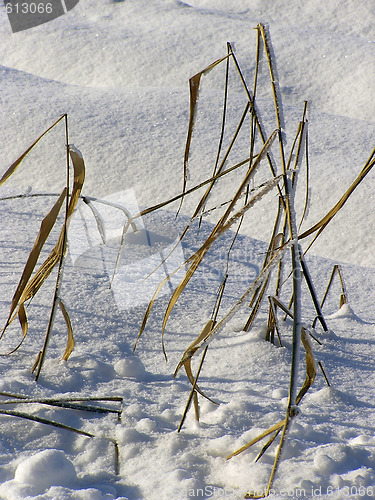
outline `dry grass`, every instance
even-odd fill
[[[224,169],[240,130],[250,115],[249,146],[250,153],[241,164],[245,170],[241,181],[235,189],[229,202],[217,201],[216,208],[228,204],[224,214],[220,216],[211,233],[198,250],[186,260],[187,271],[174,291],[166,308],[161,328],[162,340],[167,322],[178,300],[216,240],[236,222],[238,226],[232,244],[228,251],[227,266],[223,275],[227,277],[230,252],[243,219],[257,201],[261,200],[269,189],[277,187],[279,194],[274,226],[262,269],[254,281],[226,314],[219,320],[210,320],[192,343],[186,348],[176,369],[175,376],[183,366],[192,388],[178,429],[180,432],[192,400],[195,404],[197,418],[197,394],[207,397],[197,383],[210,343],[233,316],[246,304],[250,304],[250,314],[244,326],[244,331],[250,331],[264,301],[268,300],[269,313],[266,340],[275,342],[275,332],[281,346],[280,324],[277,315],[278,308],[293,319],[292,358],[290,372],[289,398],[285,418],[228,457],[232,458],[267,437],[271,436],[257,456],[258,461],[280,435],[270,479],[265,490],[265,497],[269,494],[278,466],[283,445],[293,418],[298,414],[298,406],[313,383],[319,366],[328,385],[329,380],[321,362],[316,363],[310,339],[318,340],[319,335],[314,330],[317,319],[325,332],[328,328],[321,310],[336,272],[341,279],[342,291],[340,304],[346,301],[346,294],[339,267],[334,269],[324,298],[320,302],[304,256],[320,234],[342,208],[350,196],[374,166],[375,149],[358,176],[341,198],[323,218],[309,229],[299,234],[299,230],[307,213],[309,185],[308,135],[307,102],[304,103],[302,116],[288,157],[286,157],[284,141],[282,100],[278,85],[276,64],[269,32],[267,26],[260,24],[256,27],[258,32],[253,92],[249,91],[242,72],[231,46],[228,43],[228,54],[192,77],[190,81],[190,116],[184,160],[183,191],[180,200],[202,185],[187,189],[189,152],[191,148],[201,76],[226,61],[225,84],[225,95],[219,144],[213,171],[214,175],[191,217],[191,221],[204,213],[208,199],[214,196],[218,175],[230,173],[231,168]],[[228,102],[228,69],[232,62],[247,98],[247,104],[227,150],[222,154],[223,139]],[[275,112],[276,130],[267,138],[255,100],[258,89],[259,61],[263,50],[266,55]],[[258,195],[249,199],[249,183],[262,166],[262,159],[267,159],[273,178]],[[303,278],[306,282],[317,315],[310,329],[302,326],[301,302],[302,298],[301,283]],[[303,167],[303,159],[306,173],[306,188],[302,213],[298,224],[294,204],[294,199],[298,186],[298,175]],[[282,278],[285,267],[291,268],[290,275],[293,291],[289,306],[284,305],[280,297],[285,282]],[[146,311],[140,330],[137,342],[144,331],[153,305],[161,289],[168,281],[172,273],[158,287]],[[301,346],[305,352],[306,376],[300,388],[297,377]],[[272,144],[277,136],[279,145],[279,169],[271,152]],[[199,353],[203,353],[196,376],[192,373],[191,360]],[[300,245],[300,241],[312,235],[316,235],[304,252]],[[271,276],[276,269],[275,292],[271,297],[268,291],[271,282]],[[183,232],[181,238],[185,237],[191,226],[190,222]],[[259,141],[262,146],[259,152],[254,152]],[[275,173],[281,169],[281,176]]]
[[[27,155],[49,131],[62,121],[65,120],[65,136],[67,161],[66,168],[66,185],[50,210],[43,219],[33,247],[30,252],[17,287],[12,299],[7,320],[1,332],[0,341],[4,336],[9,325],[18,317],[22,331],[22,341],[12,349],[11,354],[20,348],[28,334],[28,322],[25,305],[34,298],[55,267],[58,269],[48,326],[43,347],[39,353],[32,368],[32,372],[36,371],[35,379],[38,380],[41,371],[53,325],[56,310],[59,305],[67,327],[67,344],[62,359],[67,361],[74,348],[75,342],[69,314],[59,294],[67,240],[67,235],[70,221],[80,197],[85,177],[85,166],[81,153],[73,146],[69,144],[67,115],[63,115],[40,135],[7,170],[0,180],[0,185],[7,181],[18,168]],[[0,414],[6,416],[35,422],[81,435],[90,438],[96,438],[94,434],[76,428],[69,425],[15,409],[4,409],[3,406],[32,405],[45,405],[77,411],[92,412],[103,414],[116,414],[119,421],[121,419],[123,399],[119,397],[89,398],[61,398],[37,399],[17,394],[1,392],[0,396],[7,399],[0,400]],[[64,221],[55,245],[43,263],[35,270],[42,251],[65,203]],[[109,437],[103,437],[114,446],[114,452],[115,474],[119,473],[119,451],[117,441]],[[91,403],[120,403],[120,409],[100,406]],[[70,167],[73,172],[73,185],[70,192]],[[70,166],[69,157],[72,165]]]
[[[63,359],[67,360],[74,348],[74,339],[72,327],[68,312],[59,294],[61,275],[66,250],[67,234],[69,222],[78,202],[85,178],[85,166],[81,153],[74,146],[70,146],[68,140],[68,134],[67,115],[63,115],[40,135],[5,172],[0,181],[1,186],[16,170],[26,156],[49,131],[61,121],[65,120],[66,151],[67,155],[66,175],[67,179],[66,184],[53,206],[43,220],[34,244],[26,263],[18,285],[12,299],[8,318],[1,332],[0,339],[2,338],[10,324],[18,317],[21,327],[23,336],[21,341],[9,354],[19,349],[26,337],[28,330],[28,323],[25,306],[27,302],[34,298],[55,267],[58,265],[58,270],[49,323],[44,344],[38,355],[32,371],[36,370],[36,381],[40,375],[57,306],[59,306],[67,326],[68,336],[66,349],[63,355]],[[57,242],[47,258],[34,273],[37,264],[43,248],[53,228],[62,209],[65,201],[65,218]],[[73,166],[73,185],[71,193],[69,184],[70,176],[69,155]]]

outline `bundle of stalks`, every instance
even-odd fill
[[[68,312],[60,295],[62,272],[67,246],[67,235],[70,221],[80,197],[85,177],[85,167],[82,153],[68,142],[68,123],[66,113],[58,119],[37,138],[4,173],[0,180],[0,186],[5,183],[18,168],[27,155],[47,133],[62,121],[65,121],[66,157],[66,184],[62,191],[59,195],[49,195],[57,198],[54,204],[42,221],[37,237],[28,257],[19,282],[12,299],[7,320],[0,334],[0,341],[4,336],[9,326],[18,317],[22,332],[22,339],[7,355],[11,354],[18,350],[25,340],[28,332],[28,320],[26,312],[26,304],[36,296],[44,283],[51,274],[54,268],[58,267],[48,326],[43,346],[32,368],[32,372],[36,371],[35,380],[39,378],[53,326],[56,311],[58,306],[63,315],[67,328],[68,334],[67,344],[62,359],[67,361],[72,353],[75,343],[70,317]],[[31,421],[51,427],[71,432],[89,438],[95,438],[96,435],[66,424],[17,409],[19,405],[31,405],[46,406],[88,413],[96,413],[104,415],[115,414],[120,422],[122,412],[123,398],[119,397],[34,398],[12,393],[1,392],[0,396],[7,398],[0,401],[0,415]],[[42,252],[63,208],[65,202],[65,210],[63,224],[56,242],[52,250],[42,264],[35,270]],[[115,473],[119,474],[119,448],[116,440],[110,437],[103,437],[114,446]],[[97,404],[109,402],[121,404],[119,409]],[[72,164],[73,176],[73,185],[70,191],[70,160]],[[4,409],[10,406],[16,409]]]
[[[266,340],[275,342],[275,333],[281,346],[282,344],[278,313],[279,309],[291,318],[293,323],[289,394],[285,417],[242,448],[229,455],[228,460],[266,437],[271,436],[257,457],[258,461],[280,435],[273,467],[264,496],[268,495],[275,477],[283,448],[291,422],[299,412],[298,406],[313,383],[319,366],[329,386],[329,379],[321,362],[316,363],[311,339],[321,344],[315,328],[318,319],[324,331],[329,330],[322,312],[325,299],[330,288],[335,274],[339,275],[342,285],[340,304],[346,301],[346,293],[339,268],[335,267],[323,300],[319,300],[308,266],[305,255],[322,232],[340,210],[375,164],[375,149],[356,179],[340,199],[326,215],[309,229],[300,233],[300,229],[306,216],[309,203],[309,173],[307,101],[303,107],[303,112],[288,157],[285,151],[283,108],[278,82],[276,62],[268,27],[258,23],[256,57],[253,91],[249,89],[231,45],[227,45],[227,55],[216,61],[190,79],[190,116],[185,150],[182,194],[165,203],[180,199],[180,212],[185,196],[208,184],[180,238],[180,242],[190,229],[193,221],[205,214],[208,201],[215,196],[217,181],[222,175],[230,175],[234,168],[243,167],[244,171],[241,182],[234,186],[233,195],[229,202],[218,201],[215,208],[209,210],[210,214],[218,207],[226,206],[224,213],[219,217],[210,234],[199,248],[183,264],[160,283],[146,310],[135,347],[144,331],[153,306],[160,291],[173,275],[186,266],[185,274],[173,292],[165,311],[161,328],[162,348],[165,355],[164,335],[168,319],[180,297],[211,249],[213,243],[236,223],[237,227],[227,254],[226,267],[222,274],[224,278],[217,294],[216,305],[211,318],[203,329],[184,351],[173,376],[175,376],[183,366],[192,388],[178,429],[181,430],[192,401],[194,402],[196,419],[199,419],[198,395],[210,399],[198,384],[198,379],[207,358],[207,349],[233,316],[250,304],[250,313],[244,325],[244,330],[249,333],[262,306],[268,303],[268,320]],[[251,207],[275,187],[278,191],[278,200],[275,220],[265,258],[260,273],[233,305],[229,311],[220,318],[220,306],[229,270],[229,257],[244,218],[249,216]],[[219,145],[214,164],[213,175],[208,181],[188,189],[189,157],[195,123],[201,77],[224,62],[226,63],[223,110]],[[246,96],[246,106],[226,151],[222,151],[228,104],[228,74],[231,62]],[[265,53],[274,103],[276,127],[271,135],[267,136],[256,100],[258,89],[258,75],[262,53]],[[250,121],[248,150],[244,160],[231,167],[226,167],[242,126]],[[316,314],[310,328],[302,320],[302,280],[305,280]],[[299,175],[304,162],[306,173],[306,187],[302,213],[298,224],[295,203]],[[251,196],[249,183],[254,180],[266,162],[273,177],[260,187],[257,195]],[[299,388],[298,378],[301,345],[305,350],[306,378]],[[292,281],[292,296],[287,306],[281,299],[282,287],[290,277]],[[195,375],[192,370],[192,358],[202,352],[202,357]],[[274,160],[272,146],[277,137],[279,146],[279,163]],[[301,248],[300,242],[311,235],[315,236],[305,251]],[[290,267],[290,275],[283,281],[283,270]],[[275,287],[273,295],[268,292],[272,282]],[[260,142],[262,148],[256,153],[256,146]],[[272,278],[276,269],[276,278]]]
[[[0,180],[0,186],[16,171],[25,157],[51,129],[63,120],[65,121],[66,156],[66,184],[53,206],[42,222],[33,247],[29,255],[20,280],[12,299],[8,317],[0,335],[1,340],[10,324],[18,317],[23,334],[22,339],[9,354],[19,349],[25,339],[28,332],[28,323],[25,304],[34,298],[55,267],[58,267],[57,276],[49,321],[44,343],[33,366],[32,371],[36,370],[36,380],[39,378],[52,329],[57,306],[59,306],[64,318],[67,327],[68,337],[63,359],[67,360],[74,348],[75,343],[69,314],[59,294],[61,283],[62,272],[67,245],[67,234],[70,220],[78,202],[85,178],[85,167],[82,155],[79,150],[68,143],[68,122],[66,113],[56,121],[33,142],[7,170]],[[64,221],[57,242],[45,261],[40,266],[33,275],[36,266],[41,253],[62,209],[65,201],[65,210]],[[69,156],[73,166],[73,187],[70,193],[70,167]]]

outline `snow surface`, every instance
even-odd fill
[[[272,447],[258,463],[253,461],[261,449],[259,444],[227,462],[226,456],[284,418],[288,395],[291,348],[291,323],[282,323],[283,348],[264,343],[265,307],[251,333],[242,332],[247,311],[240,311],[210,345],[199,385],[219,406],[200,398],[201,421],[197,423],[191,410],[180,433],[176,433],[191,387],[182,371],[175,380],[172,375],[184,351],[210,318],[231,235],[225,235],[206,258],[200,270],[180,298],[168,322],[165,337],[168,360],[165,364],[160,337],[162,318],[176,275],[156,302],[135,355],[132,351],[148,301],[157,283],[199,247],[212,228],[215,214],[205,217],[200,232],[192,231],[174,253],[175,262],[163,264],[163,258],[176,243],[198,200],[195,194],[184,202],[179,219],[175,219],[177,203],[142,219],[140,232],[127,234],[118,274],[109,288],[126,215],[114,207],[95,204],[105,223],[104,243],[86,204],[80,203],[71,224],[70,245],[61,294],[72,320],[77,345],[68,361],[60,361],[66,344],[65,325],[59,311],[39,382],[29,373],[46,331],[56,274],[52,275],[27,309],[30,330],[22,348],[10,357],[1,357],[0,391],[36,398],[121,396],[125,399],[121,424],[114,415],[94,414],[35,404],[16,405],[18,410],[60,422],[93,434],[93,438],[6,415],[0,416],[0,499],[135,499],[243,498],[244,492],[264,490],[275,457]],[[83,0],[64,16],[29,30],[12,34],[4,6],[0,10],[0,110],[2,130],[1,173],[61,114],[68,113],[70,140],[82,153],[87,167],[84,195],[125,204],[133,212],[178,194],[182,186],[182,166],[189,114],[189,78],[226,53],[226,42],[234,42],[239,61],[249,82],[253,78],[257,23],[268,22],[277,61],[279,82],[285,108],[285,131],[290,149],[305,100],[309,100],[309,143],[311,178],[311,204],[303,229],[310,227],[330,209],[356,177],[374,148],[375,4],[366,0],[292,2],[284,0],[212,0],[132,0],[116,1]],[[321,345],[311,342],[318,361],[324,362],[332,387],[328,387],[320,371],[301,405],[301,414],[293,422],[273,487],[272,498],[370,498],[375,496],[375,413],[374,409],[375,363],[375,291],[374,171],[370,173],[310,251],[306,260],[321,298],[334,264],[341,263],[350,303],[338,308],[340,290],[337,281],[325,307],[329,331],[326,335],[317,327]],[[12,297],[41,222],[54,197],[1,200],[0,321],[5,325]],[[251,213],[243,225],[230,261],[230,276],[220,314],[226,313],[260,271],[274,214],[268,210],[270,194]],[[41,141],[0,191],[0,197],[26,193],[60,193],[65,181],[64,131],[62,122]],[[220,126],[223,74],[222,67],[204,77],[191,153],[189,186],[211,175]],[[274,129],[272,94],[267,90],[258,99],[268,134]],[[20,340],[20,325],[13,324],[0,343],[0,353],[7,353]],[[234,117],[243,112],[243,91],[234,80],[230,97]],[[303,321],[310,322],[314,316],[313,306],[304,288]],[[233,183],[219,183],[221,202],[233,196]],[[114,445],[108,438],[119,442],[120,474],[115,474]],[[53,248],[54,230],[42,257]],[[143,279],[155,265],[160,266],[148,281]],[[301,358],[299,384],[303,381],[304,362]],[[266,60],[261,73],[267,83]]]

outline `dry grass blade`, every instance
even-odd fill
[[[304,107],[302,120],[299,122],[295,138],[290,152],[288,161],[286,169],[291,171],[292,167],[291,166],[293,157],[294,155],[294,166],[292,172],[292,186],[295,187],[303,155],[305,148],[302,146],[306,145],[307,137],[307,122],[305,118],[307,102],[305,102]],[[306,198],[305,200],[304,213],[306,210]],[[295,151],[297,145],[297,149],[295,153]]]
[[[58,401],[67,402],[117,402],[121,403],[121,408],[123,401],[123,397],[117,396],[111,396],[109,397],[73,397],[57,399],[51,399],[47,398],[47,400],[42,400],[45,401],[54,402]],[[5,392],[1,391],[0,396],[2,396],[16,399],[17,400],[26,400],[30,399],[27,396],[13,393]],[[5,402],[0,402],[0,404],[3,403]]]
[[[21,325],[23,336],[24,339],[27,335],[28,325],[26,310],[24,304],[25,303],[21,303],[19,307],[18,312],[19,321]]]
[[[340,296],[340,308],[343,304],[348,302],[347,297],[347,293],[345,283],[343,277],[341,268],[339,265],[335,265],[333,268],[331,276],[325,293],[321,303],[322,308],[324,304],[330,289],[333,283],[333,280],[336,273],[339,277],[342,292]]]
[[[74,336],[73,335],[73,331],[69,315],[66,309],[64,304],[60,298],[59,301],[59,306],[61,310],[65,320],[68,332],[68,336],[66,349],[62,358],[63,360],[67,361],[74,348],[75,344]]]
[[[238,455],[252,446],[261,440],[274,432],[275,432],[282,428],[285,424],[285,419],[280,422],[279,422],[261,434],[259,435],[248,443],[237,450],[228,456],[227,455],[227,460],[228,460]]]
[[[62,239],[61,234],[57,243],[47,258],[34,275],[27,285],[20,299],[21,303],[23,303],[28,300],[34,297],[44,282],[48,277],[51,273],[55,266],[58,262],[61,254],[62,248]]]
[[[50,406],[59,407],[82,411],[94,412],[107,414],[110,413],[116,413],[120,422],[123,408],[123,398],[118,396],[104,397],[86,397],[76,398],[72,397],[64,398],[38,398],[34,399],[23,395],[5,392],[0,392],[0,396],[12,398],[4,401],[0,401],[0,405],[32,403],[36,403]],[[81,403],[92,403],[97,402],[106,403],[111,402],[120,404],[120,408],[118,409],[99,406],[95,406]]]
[[[263,50],[262,49],[263,43],[261,35],[259,28],[255,28],[257,32],[257,37],[256,54],[256,58],[254,74],[253,96],[253,101],[255,101],[257,89],[258,81],[258,74],[259,74],[262,57]]]
[[[22,312],[23,304],[34,295],[41,285],[38,279],[34,278],[30,283],[29,281],[37,262],[43,247],[55,223],[67,193],[66,187],[65,188],[50,211],[42,221],[39,232],[33,247],[30,253],[15,293],[12,300],[9,315],[6,323],[1,334],[2,337],[6,329],[15,317],[14,312],[18,305],[21,310],[21,324],[24,335],[25,336],[27,332],[27,323],[26,314]]]
[[[189,81],[190,95],[190,111],[188,129],[184,158],[184,166],[183,189],[183,193],[185,193],[187,181],[188,173],[187,169],[190,150],[191,141],[195,122],[196,113],[196,109],[198,98],[200,83],[202,75],[203,75],[225,60],[230,56],[228,55],[217,60],[211,64],[206,68],[192,77],[191,77]],[[183,201],[183,196],[181,199],[180,209]]]
[[[149,303],[143,318],[139,333],[133,348],[133,352],[135,351],[139,340],[145,328],[152,308],[155,301],[161,290],[164,286],[171,278],[175,274],[179,271],[185,266],[186,262],[182,264],[159,283],[158,287],[157,287],[151,300]],[[164,353],[165,355],[165,350]]]
[[[269,312],[267,326],[266,340],[274,344],[274,331],[276,330],[279,342],[279,346],[282,347],[282,343],[279,328],[279,324],[277,316],[275,297],[268,296],[269,304],[270,307]]]
[[[306,118],[307,111],[307,107],[308,103],[305,100],[304,107],[304,111],[303,118],[301,124],[303,124],[305,136],[305,155],[306,175],[306,179],[305,200],[304,207],[303,211],[299,225],[299,230],[304,220],[307,215],[310,198],[310,179],[309,181],[310,175],[309,159],[308,138],[308,122]]]
[[[374,154],[375,156],[375,148],[370,157],[361,171],[354,181],[337,203],[334,206],[321,220],[309,229],[305,231],[300,235],[299,234],[299,239],[302,239],[310,235],[319,230],[319,235],[334,217],[338,212],[344,205],[354,191],[363,180],[366,176],[371,170],[375,163]]]
[[[269,275],[264,282],[261,287],[255,290],[255,292],[250,302],[250,306],[252,310],[246,323],[244,327],[244,331],[248,332],[250,329],[259,311],[261,303],[268,288],[269,283],[270,275]],[[278,226],[278,219],[281,212],[280,205],[279,210],[277,218],[275,222],[273,234],[267,251],[266,257],[263,264],[262,269],[266,267],[270,260],[275,254],[276,250],[282,246],[282,240],[279,234],[276,233]],[[282,261],[280,260],[279,267]]]
[[[178,432],[180,432],[191,404],[192,399],[194,398],[194,404],[195,408],[196,420],[199,420],[199,410],[197,397],[196,390],[196,386],[199,375],[204,362],[205,357],[207,352],[207,348],[206,348],[203,353],[200,364],[198,368],[196,376],[193,381],[192,386],[186,406],[177,431]]]
[[[313,281],[308,269],[308,267],[305,258],[300,250],[300,257],[302,269],[304,277],[309,289],[310,293],[317,315],[316,319],[319,319],[320,322],[324,331],[326,332],[328,331],[328,327],[324,318],[321,306],[319,303],[317,295]]]
[[[274,433],[274,434],[267,442],[263,447],[254,461],[254,462],[258,462],[267,450],[273,443],[279,434],[281,430],[281,428]]]
[[[72,427],[64,424],[40,417],[13,410],[4,410],[0,409],[0,414],[3,415],[12,416],[21,418],[32,421],[37,422],[59,428],[74,432],[78,434],[83,435],[87,437],[95,437],[95,435]]]
[[[346,286],[343,277],[341,267],[338,265],[334,265],[328,284],[322,300],[320,306],[321,310],[323,308],[329,292],[333,284],[334,279],[336,274],[338,275],[340,282],[341,287],[341,291],[339,303],[339,308],[344,304],[348,303]],[[316,322],[319,318],[319,314],[314,320],[312,326],[315,327]]]
[[[78,401],[84,401],[80,399],[69,398],[55,399],[52,398],[42,399],[35,398],[37,399],[22,397],[23,398],[18,397],[18,399],[12,399],[4,401],[0,401],[0,405],[30,404],[39,404],[56,407],[71,409],[79,411],[99,413],[107,414],[111,413],[120,416],[122,411],[112,408],[108,408],[97,406],[78,404]],[[5,395],[2,392],[0,395]]]
[[[326,383],[328,387],[332,387],[330,386],[332,385],[327,374],[326,370],[322,361],[318,361],[318,365],[320,368],[325,379]]]
[[[308,390],[312,385],[315,379],[316,373],[316,366],[314,356],[312,350],[311,344],[307,333],[305,329],[306,328],[302,328],[301,336],[301,340],[306,352],[306,377],[303,385],[296,398],[295,404],[298,405],[301,400]]]
[[[291,311],[276,297],[270,297],[270,300],[277,306],[282,310],[286,313],[285,314],[292,318],[293,318],[293,315]]]
[[[13,410],[4,410],[0,409],[0,415],[10,416],[20,418],[31,421],[36,422],[47,425],[57,428],[63,429],[86,437],[93,438],[97,437],[94,434],[69,426],[65,424],[40,417]],[[119,462],[118,464],[119,455],[118,444],[116,440],[104,436],[100,436],[110,442],[114,445],[115,449],[115,473],[118,474],[119,470]]]
[[[174,378],[176,377],[180,369],[184,364],[185,362],[191,358],[195,351],[194,348],[199,345],[199,344],[202,340],[206,338],[207,334],[211,331],[214,326],[214,322],[213,320],[209,320],[205,326],[202,331],[198,336],[188,347],[183,355],[181,360],[178,365],[174,373]]]
[[[196,421],[199,421],[200,415],[200,411],[198,397],[197,391],[193,391],[193,400],[195,413],[195,417]]]
[[[195,378],[192,372],[191,363],[191,358],[189,358],[183,363],[184,369],[185,367],[186,374],[195,391],[202,395],[203,397],[211,402],[216,405],[218,405],[218,403],[206,395],[199,387],[197,383],[197,381],[198,377]]]
[[[194,353],[198,347],[195,348],[209,333],[215,325],[215,320],[209,320],[205,326],[202,331],[198,336],[189,346],[186,350],[174,373],[174,378],[176,377],[181,367],[184,366],[186,374],[190,382],[196,391],[200,393],[204,397],[215,404],[219,404],[210,398],[201,390],[197,384],[197,380],[199,375],[200,369],[199,369],[196,377],[194,378],[191,367],[191,358]],[[190,406],[191,399],[189,403]],[[203,361],[200,362],[203,364]]]
[[[81,152],[72,145],[69,145],[69,153],[73,164],[74,174],[74,182],[68,209],[68,218],[72,215],[75,209],[79,199],[81,193],[85,178],[85,166],[83,158]]]
[[[64,114],[49,127],[24,151],[21,155],[7,170],[3,175],[0,180],[0,186],[14,173],[20,164],[26,156],[43,137],[62,120],[67,116]]]
[[[276,62],[274,57],[271,39],[268,26],[259,22],[258,27],[260,31],[263,41],[267,59],[269,68],[270,76],[274,99],[276,118],[279,130],[284,127],[284,122],[282,110],[282,104],[281,95],[279,87],[278,77],[277,73]]]
[[[218,147],[215,164],[213,172],[213,176],[217,172],[217,168],[219,163],[219,159],[223,143],[225,130],[226,119],[228,99],[228,93],[229,71],[229,64],[230,60],[228,56],[226,61],[225,79],[224,90],[223,110],[221,124],[221,129]],[[228,54],[229,56],[230,51],[228,47]]]

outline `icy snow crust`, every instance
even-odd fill
[[[175,218],[178,203],[142,219],[140,233],[129,233],[124,243],[117,281],[109,286],[125,216],[112,208],[95,205],[106,221],[105,243],[83,203],[71,222],[72,238],[66,263],[61,294],[70,313],[77,344],[68,362],[60,361],[66,342],[65,323],[58,313],[41,378],[36,384],[30,371],[46,332],[55,278],[54,272],[28,309],[30,331],[21,349],[10,357],[1,357],[0,391],[36,397],[119,396],[125,398],[122,422],[117,424],[115,415],[95,415],[39,405],[18,406],[19,410],[64,423],[96,435],[93,439],[8,416],[0,416],[0,499],[130,499],[242,498],[246,491],[260,492],[266,487],[273,461],[273,448],[256,464],[259,445],[226,462],[226,456],[284,418],[288,395],[291,348],[291,323],[282,324],[282,349],[263,341],[267,309],[262,310],[254,329],[248,335],[242,331],[247,311],[240,311],[210,345],[199,384],[219,405],[200,399],[201,421],[197,424],[191,411],[181,432],[176,432],[191,387],[182,371],[174,381],[172,376],[183,352],[209,320],[226,260],[223,248],[230,242],[230,233],[216,243],[177,304],[167,324],[165,339],[169,363],[164,361],[160,337],[162,319],[175,279],[158,298],[134,356],[132,351],[147,304],[157,283],[171,270],[161,262],[183,230],[198,199],[196,194],[185,200],[179,219]],[[374,147],[375,103],[373,98],[375,75],[374,5],[364,0],[333,1],[314,0],[299,6],[283,0],[229,2],[222,0],[126,0],[122,2],[82,0],[72,11],[54,21],[13,35],[3,7],[0,12],[0,112],[2,128],[1,173],[62,113],[68,113],[70,140],[83,154],[87,171],[83,194],[128,205],[134,211],[165,200],[181,191],[183,158],[189,115],[189,78],[226,53],[226,41],[235,42],[237,56],[251,83],[254,67],[256,33],[253,29],[260,21],[268,23],[277,60],[279,83],[285,107],[285,129],[289,150],[306,100],[310,101],[309,136],[311,179],[311,204],[304,230],[311,226],[330,209],[356,177]],[[318,361],[323,361],[332,386],[328,388],[320,371],[301,405],[301,413],[291,427],[271,498],[367,499],[375,496],[374,326],[375,272],[373,216],[375,210],[374,175],[372,171],[308,254],[309,269],[321,298],[334,264],[341,263],[350,302],[338,309],[339,287],[337,281],[325,306],[329,333],[318,332],[321,345],[311,342]],[[0,200],[0,321],[5,325],[10,303],[41,221],[56,197]],[[220,314],[226,314],[261,269],[274,215],[263,202],[250,210],[229,263],[231,272]],[[63,125],[57,127],[31,152],[15,175],[0,189],[0,197],[26,193],[60,193],[66,179]],[[211,174],[220,125],[223,71],[214,69],[203,80],[196,129],[192,142],[189,183],[202,181]],[[196,225],[179,247],[173,265],[180,265],[210,233],[215,216],[206,216],[197,237]],[[257,101],[269,134],[275,127],[272,98],[268,89]],[[237,81],[232,84],[230,121],[243,112],[243,92]],[[0,353],[6,353],[20,340],[21,330],[16,322],[0,343]],[[114,474],[114,449],[108,437],[118,439],[120,454],[120,474]],[[221,202],[233,195],[233,184],[226,180],[219,184]],[[302,319],[311,323],[315,311],[307,294]],[[145,285],[144,279],[155,263],[159,268]],[[303,382],[304,356],[301,352],[299,385]],[[41,257],[52,249],[57,228]],[[303,208],[302,200],[296,199],[297,219]],[[264,82],[268,82],[266,60],[262,61]],[[265,198],[274,205],[274,193]]]

